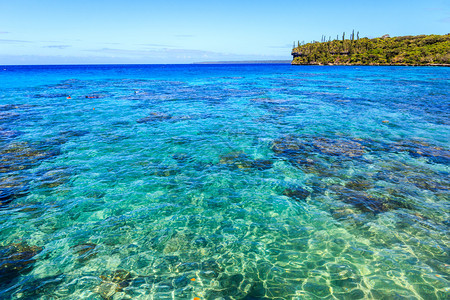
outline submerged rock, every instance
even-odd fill
[[[294,188],[288,188],[283,191],[283,195],[287,196],[297,201],[304,201],[310,194],[310,192],[308,190],[298,187]]]
[[[133,278],[130,272],[123,270],[117,270],[109,274],[98,276],[103,280],[100,284],[94,288],[94,292],[100,295],[104,299],[111,299],[115,293],[122,291],[125,287],[129,286]]]
[[[311,173],[316,174],[321,177],[331,177],[336,175],[343,166],[343,161],[360,157],[365,153],[365,146],[358,142],[346,139],[316,138],[307,137],[301,138],[296,136],[288,135],[273,141],[271,148],[279,157],[287,161],[294,166],[301,169],[306,173]],[[338,155],[338,161],[335,159]]]
[[[125,282],[132,277],[131,273],[127,271],[120,269],[106,275],[103,275],[99,276],[102,280],[107,281],[118,283],[123,283]]]
[[[366,212],[371,212],[376,214],[378,213],[385,212],[389,210],[389,206],[384,202],[380,199],[365,193],[354,193],[350,194],[347,194],[340,199],[345,203],[351,204],[352,205],[361,211]]]
[[[40,94],[36,94],[32,96],[35,98],[46,98],[51,99],[60,98],[64,98],[69,97],[69,94],[65,93],[42,93]]]
[[[382,197],[371,195],[363,191],[359,191],[351,190],[342,186],[332,186],[331,189],[337,193],[338,199],[345,203],[353,205],[354,207],[363,212],[370,212],[376,214],[402,208],[409,209],[413,207],[407,203],[386,197]]]
[[[408,182],[412,183],[414,185],[418,188],[424,190],[428,190],[434,192],[442,191],[446,192],[450,190],[450,186],[448,182],[439,182],[441,181],[436,178],[435,180],[430,180],[430,178],[417,175],[418,176],[412,176],[408,177]]]
[[[246,154],[240,151],[236,152],[232,152],[225,155],[220,156],[219,164],[228,166],[232,169],[249,169],[266,170],[272,168],[273,164],[274,163],[270,160],[259,159],[253,160]]]
[[[107,95],[101,94],[88,94],[90,95],[86,95],[85,98],[88,99],[99,99],[107,97]]]
[[[330,212],[333,218],[334,218],[339,221],[351,219],[355,219],[353,217],[356,213],[353,208],[345,207],[341,208],[331,209]]]
[[[171,142],[173,142],[175,144],[181,145],[188,144],[192,142],[193,142],[193,138],[188,136],[173,136],[175,137],[171,137]]]
[[[345,187],[350,189],[353,190],[360,191],[364,191],[373,188],[373,186],[374,186],[372,182],[366,179],[360,178],[356,178],[349,181],[345,184]]]
[[[306,154],[309,152],[308,145],[307,143],[293,136],[284,136],[284,137],[274,140],[272,144],[271,148],[275,153],[283,155],[292,156],[292,155],[296,156],[300,154]]]
[[[15,143],[12,143],[8,145],[0,151],[0,173],[23,170],[30,168],[38,164],[42,161],[56,156],[60,153],[58,152],[60,151],[51,149],[48,145],[38,143],[36,144],[32,144],[25,142],[19,142]]]
[[[261,159],[257,159],[253,161],[252,162],[252,168],[260,170],[265,170],[269,169],[273,167],[273,162],[270,160]]]
[[[274,152],[278,154],[298,156],[312,154],[317,151],[323,154],[335,156],[357,157],[362,156],[365,152],[365,146],[358,142],[353,140],[340,138],[336,139],[320,137],[316,138],[306,138],[302,139],[292,136],[285,136],[274,141],[271,148]]]
[[[69,172],[66,168],[59,168],[50,170],[42,172],[38,174],[37,174],[39,178],[38,181],[38,186],[41,188],[54,188],[68,182],[71,174]]]
[[[340,139],[320,138],[315,138],[312,143],[314,147],[323,153],[331,155],[339,156],[356,157],[362,156],[365,152],[365,147],[360,143],[355,141],[349,140]]]
[[[101,190],[88,190],[83,193],[85,197],[97,199],[99,199],[103,198],[106,194],[106,192]]]
[[[161,246],[164,246],[163,250],[162,250],[164,254],[168,254],[179,251],[180,250],[185,250],[192,245],[192,239],[195,237],[191,234],[188,234],[184,232],[174,232],[170,237],[170,238],[165,241]]]
[[[137,120],[137,123],[148,123],[161,121],[168,120],[172,118],[171,116],[161,112],[153,112],[148,116]]]
[[[159,177],[169,177],[174,176],[180,173],[180,170],[176,168],[169,166],[159,165],[161,166],[157,166],[152,170],[152,174]]]
[[[0,111],[7,111],[17,109],[25,109],[33,107],[33,106],[26,104],[7,104],[5,105],[0,105]]]
[[[9,130],[4,128],[0,128],[0,140],[8,140],[13,139],[21,134],[21,132],[14,130]]]
[[[90,243],[83,243],[72,247],[73,252],[79,256],[78,259],[81,262],[88,260],[96,256],[97,254],[94,250],[97,246],[96,244]]]
[[[398,152],[406,152],[413,157],[424,157],[436,163],[446,164],[450,164],[450,151],[441,147],[433,145],[423,141],[415,140],[407,140],[396,143],[392,146],[392,150]]]
[[[262,98],[255,98],[253,99],[249,99],[253,102],[257,103],[272,104],[280,104],[285,103],[290,101],[287,99],[280,99]]]
[[[199,263],[195,262],[188,262],[180,264],[177,267],[177,271],[180,272],[186,272],[198,270],[200,266]]]
[[[186,153],[177,153],[173,155],[172,154],[172,158],[177,161],[177,162],[181,164],[184,163],[190,162],[195,160],[196,159],[192,156]]]
[[[214,274],[218,274],[218,273],[222,272],[223,268],[217,263],[218,262],[212,259],[211,259],[209,260],[203,261],[200,266],[201,270],[204,272],[214,272]]]
[[[59,146],[64,144],[68,142],[71,138],[81,137],[87,134],[89,134],[89,131],[83,130],[65,130],[67,131],[62,131],[57,135],[53,137],[46,139],[44,143],[47,145],[52,146]]]
[[[8,123],[13,121],[19,119],[20,115],[18,113],[12,112],[1,112],[0,110],[0,122],[8,122]]]
[[[85,130],[67,130],[59,133],[60,136],[65,138],[80,137],[84,136],[90,133],[89,131]]]
[[[338,173],[339,169],[339,164],[328,165],[324,162],[317,159],[309,159],[309,158],[305,160],[303,159],[297,159],[289,160],[290,163],[296,167],[302,169],[304,173],[309,173],[314,174],[322,178],[325,177],[330,177],[334,176]]]
[[[227,154],[220,156],[219,164],[226,165],[234,169],[246,169],[251,168],[250,158],[246,154],[241,151],[237,151],[235,152],[231,152]]]
[[[34,256],[41,252],[43,248],[36,246],[29,246],[25,241],[20,243],[15,243],[5,246],[0,246],[0,282],[9,282],[23,273],[30,270],[35,262]]]
[[[448,192],[450,189],[450,184],[446,175],[434,172],[431,170],[426,168],[400,163],[391,163],[392,164],[387,165],[386,169],[375,174],[374,179],[388,182],[394,184],[398,184],[402,186],[414,186],[422,190],[427,190],[435,193]]]
[[[42,161],[53,157],[59,154],[59,150],[52,150],[48,144],[41,143],[13,142],[8,144],[0,150],[0,173],[4,173],[4,177],[0,179],[0,206],[7,204],[16,198],[24,196],[28,193],[28,184],[31,180],[33,176],[23,176],[23,171],[39,165]],[[19,172],[21,176],[16,175]]]
[[[296,112],[296,108],[292,106],[288,106],[282,105],[284,106],[277,106],[271,107],[270,106],[269,111],[274,113],[276,114],[283,115],[287,115],[292,114]]]
[[[28,182],[25,177],[14,176],[9,177],[4,177],[0,179],[0,208],[5,205],[17,198],[25,196],[28,194]]]

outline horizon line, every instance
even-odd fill
[[[103,65],[194,65],[215,64],[219,65],[224,64],[290,64],[293,60],[262,60],[250,61],[245,60],[241,61],[220,61],[202,62],[180,63],[67,63],[61,64],[63,63],[51,64],[1,64],[0,62],[0,67],[23,66],[81,66],[94,65],[98,66]]]

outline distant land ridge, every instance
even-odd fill
[[[253,61],[216,61],[196,62],[193,64],[289,64],[292,62],[289,60],[255,60]]]
[[[389,37],[389,34],[379,38],[359,38],[359,32],[355,40],[354,30],[349,39],[345,39],[345,32],[341,39],[327,40],[322,36],[322,42],[318,42],[314,41],[306,44],[298,42],[295,48],[295,43],[291,55],[293,56],[292,65],[402,65],[425,66],[450,66],[450,34],[444,35],[427,35],[409,36]]]

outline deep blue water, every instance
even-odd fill
[[[449,226],[449,162],[450,69],[423,67],[326,67],[275,65],[105,65],[101,66],[3,66],[0,71],[0,299],[252,299],[448,299],[450,291]]]

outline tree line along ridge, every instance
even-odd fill
[[[366,37],[360,39],[358,31],[355,38],[354,30],[346,40],[344,31],[341,39],[338,35],[334,40],[322,36],[321,42],[315,41],[308,43],[301,42],[294,43],[292,53],[293,58],[292,65],[417,65],[417,66],[424,65],[450,66],[450,34],[444,35],[429,35],[407,36],[391,37],[387,35],[377,38],[370,39]]]

